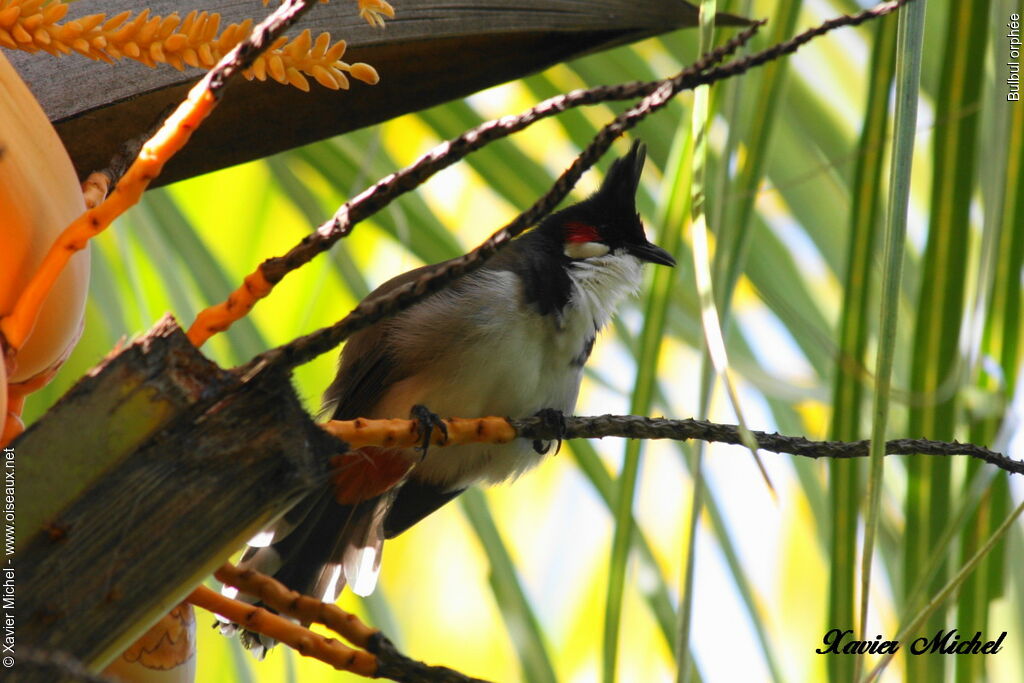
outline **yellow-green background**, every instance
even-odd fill
[[[743,268],[726,313],[732,367],[749,425],[814,438],[868,436],[891,125],[884,126],[891,99],[868,98],[873,75],[883,96],[891,79],[895,19],[832,33],[773,68],[714,86],[706,210],[718,251],[716,288],[729,291],[726,262],[735,257]],[[1021,270],[1024,253],[1024,105],[1005,101],[1006,21],[1019,2],[929,0],[923,54],[922,83],[889,434],[981,441],[1021,458]],[[615,516],[601,494],[614,498],[625,442],[572,443],[520,480],[453,503],[386,547],[380,589],[370,602],[345,595],[340,602],[382,628],[411,656],[493,680],[589,681],[608,676],[605,605]],[[476,122],[520,110],[569,88],[670,75],[695,58],[697,33],[690,30],[588,57],[461,101],[288,153],[154,191],[96,242],[85,336],[55,382],[27,404],[31,421],[122,338],[143,331],[168,310],[186,325],[200,308],[220,300],[263,258],[283,253],[350,196]],[[833,562],[842,547],[856,547],[863,486],[849,485],[867,472],[783,455],[763,454],[779,495],[774,501],[742,448],[711,446],[704,457],[708,508],[698,527],[691,648],[702,680],[847,680],[852,664],[813,653],[854,595],[844,576],[855,572],[859,559]],[[452,256],[478,243],[541,194],[596,130],[624,105],[576,110],[481,151],[356,228],[352,236],[287,279],[241,324],[205,347],[225,367],[338,320],[371,288],[405,269]],[[631,301],[594,348],[577,413],[629,412],[647,311],[665,306],[666,320],[651,414],[686,417],[700,412],[701,340],[688,228],[671,180],[693,164],[685,150],[692,98],[688,93],[634,131],[650,148],[638,203],[651,237],[681,234],[680,262],[666,297]],[[1024,488],[1001,473],[965,462],[891,458],[887,464],[868,636],[895,637],[934,548],[941,547],[940,579],[948,578],[1024,496]],[[634,509],[647,551],[634,549],[628,563],[616,674],[625,682],[674,679],[674,633],[685,554],[692,481],[679,444],[645,443]],[[1024,533],[1019,522],[975,579],[919,635],[932,635],[936,624],[1007,635],[1003,652],[987,657],[918,657],[909,674],[902,654],[885,675],[890,680],[1024,681]],[[199,613],[199,681],[349,680],[345,676],[279,648],[258,664],[209,627],[213,617]],[[771,19],[756,47],[859,6],[841,1],[720,3],[718,8]],[[312,412],[333,373],[335,352],[296,371],[295,385]],[[838,333],[844,319],[868,341],[860,360]],[[735,416],[719,389],[712,397],[710,417],[731,423]],[[850,253],[864,254],[863,280],[848,284]],[[877,231],[870,245],[852,238],[856,217]],[[598,187],[598,171],[582,180],[576,198]],[[859,387],[860,396],[838,399],[840,387]],[[842,487],[857,491],[850,503],[839,502]],[[927,342],[952,339],[952,352]]]

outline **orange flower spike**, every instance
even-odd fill
[[[275,54],[269,56],[267,60],[267,67],[268,75],[276,81],[282,83],[286,82],[286,68],[280,55]]]
[[[21,11],[19,7],[15,5],[12,5],[0,11],[0,28],[9,29],[13,26],[15,22],[20,15]]]
[[[154,62],[166,62],[167,58],[163,50],[161,43],[155,42],[150,45],[149,53]]]
[[[90,45],[94,48],[99,52],[98,57],[101,58],[104,56],[102,52],[108,45],[108,41],[106,37],[99,35],[92,37],[89,41]]]
[[[324,53],[324,61],[335,62],[341,59],[345,54],[347,47],[347,42],[344,40],[339,40]],[[329,39],[329,34],[325,33],[321,36],[327,35]]]
[[[287,67],[286,71],[286,75],[288,83],[304,92],[309,92],[310,88],[308,80],[294,67]]]
[[[30,12],[26,12],[27,16],[21,22],[26,31],[31,32],[35,31],[43,22],[43,14],[34,14]]]
[[[286,47],[285,51],[293,58],[300,59],[309,53],[312,43],[311,30],[305,29]]]
[[[390,18],[394,18],[395,14],[392,6],[384,0],[358,0],[360,12],[360,16],[372,26],[384,28],[385,24],[384,17]]]
[[[44,48],[50,45],[52,41],[49,32],[41,27],[34,30],[32,34],[34,39],[34,42]]]
[[[205,44],[209,44],[219,32],[221,17],[218,13],[211,13],[206,17],[204,17],[203,26],[203,31],[201,35],[201,42]]]
[[[213,55],[212,49],[208,43],[204,43],[198,48],[197,52],[200,62],[203,67],[210,67],[217,62]]]
[[[161,40],[164,40],[174,32],[181,22],[181,18],[175,13],[173,13],[164,18],[160,25],[157,35]]]
[[[311,75],[323,86],[329,89],[335,90],[340,88],[341,86],[338,78],[324,67],[314,63],[311,70]]]
[[[139,30],[136,36],[136,42],[144,44],[149,43],[154,39],[161,24],[161,20],[160,17],[154,17],[147,21]]]
[[[246,72],[247,74],[251,73],[254,77],[260,81],[265,81],[267,76],[266,67],[266,61],[262,58],[254,61],[251,69]]]
[[[15,40],[20,43],[30,44],[32,40],[31,36],[23,26],[19,24],[14,26],[12,30],[12,34]]]
[[[193,10],[182,20],[176,12],[162,18],[145,9],[133,17],[126,11],[108,18],[105,14],[95,14],[59,24],[68,12],[68,5],[58,0],[0,0],[0,46],[32,52],[42,50],[54,55],[67,54],[75,51],[91,59],[108,62],[123,58],[134,59],[152,68],[164,62],[181,71],[185,65],[210,67],[251,32],[254,23],[252,19],[226,26],[219,35],[220,15]],[[339,60],[345,49],[344,42],[332,47],[328,33],[320,34],[314,42],[308,29],[290,42],[285,37],[266,53],[266,58],[279,60],[280,65],[255,64],[245,72],[246,78],[264,80],[268,75],[278,82],[309,90],[308,75],[329,89],[347,89],[349,65]],[[394,16],[391,6],[380,0],[360,0],[361,11],[372,25],[382,25],[384,16]],[[375,79],[359,77],[362,81],[373,84]],[[360,73],[369,74],[364,68]]]
[[[348,90],[350,86],[348,79],[344,72],[336,68],[332,68],[331,74],[337,83],[339,89]]]
[[[199,67],[199,62],[198,53],[192,48],[187,47],[181,51],[180,54],[184,63],[192,67]]]
[[[165,39],[163,44],[165,51],[172,53],[183,51],[188,45],[188,36],[182,33],[173,33]]]
[[[4,416],[3,432],[0,436],[0,444],[7,444],[22,433],[25,427],[21,419],[25,400],[28,395],[45,387],[54,377],[66,359],[66,355],[53,363],[51,367],[41,372],[28,380],[6,385],[6,396],[7,400],[6,415],[0,410],[0,416]],[[7,363],[0,363],[0,368],[4,368]],[[67,355],[71,351],[72,347],[67,348]],[[1,387],[5,382],[0,382]]]
[[[331,47],[330,40],[330,34],[327,32],[321,32],[318,36],[310,53],[310,57],[316,60],[320,60],[326,57],[327,51]],[[342,41],[342,53],[344,50],[344,42]]]
[[[77,20],[85,33],[91,31],[104,22],[106,15],[104,14],[94,14],[92,15],[88,15]]]
[[[103,32],[111,32],[119,28],[131,14],[131,12],[126,10],[106,20],[103,26]],[[65,7],[68,5],[61,5]]]
[[[421,440],[418,434],[416,422],[412,420],[394,419],[371,420],[359,418],[351,421],[329,421],[321,425],[322,428],[343,441],[353,450],[370,446],[394,448],[407,448],[419,444]]]
[[[149,9],[145,9],[133,19],[116,29],[109,39],[116,44],[123,43],[132,40],[136,35],[142,26],[147,21]]]
[[[52,2],[43,9],[43,13],[44,23],[50,24],[61,20],[66,16],[69,6],[68,4],[61,2]]]
[[[373,86],[379,82],[379,74],[371,65],[364,63],[358,62],[352,65],[349,71],[353,78]]]

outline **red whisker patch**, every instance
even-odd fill
[[[586,223],[575,221],[569,221],[565,225],[566,242],[577,243],[596,242],[600,240],[600,235],[597,229],[592,225]]]

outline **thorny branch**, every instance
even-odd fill
[[[608,436],[635,438],[685,440],[696,439],[711,442],[743,445],[738,426],[693,419],[675,419],[604,415],[592,417],[567,417],[564,438],[601,438]],[[1024,474],[1024,462],[974,444],[920,439],[903,438],[886,441],[886,455],[923,455],[950,456],[965,455],[984,461],[1010,473]],[[789,436],[752,430],[760,449],[806,457],[848,459],[868,456],[869,441],[816,441],[797,436]],[[509,421],[519,436],[531,439],[552,440],[558,437],[557,431],[538,417]]]
[[[752,68],[794,51],[815,37],[843,26],[854,26],[892,11],[910,0],[899,0],[850,16],[841,16],[750,57],[733,61],[722,67],[712,68],[748,42],[765,22],[758,21],[723,45],[702,56],[693,64],[668,80],[641,81],[576,90],[550,98],[519,114],[485,122],[453,139],[440,144],[409,166],[384,178],[341,207],[332,218],[283,256],[268,259],[260,266],[267,280],[275,285],[289,272],[302,265],[349,233],[356,223],[371,216],[399,196],[414,189],[435,174],[489,143],[522,130],[538,121],[576,107],[611,101],[631,100],[650,95],[668,81],[677,82],[681,91],[738,75]]]
[[[247,365],[254,370],[272,367],[295,368],[332,349],[360,329],[408,307],[442,288],[455,279],[477,269],[491,256],[517,236],[550,212],[568,193],[586,170],[591,167],[621,134],[635,126],[648,115],[664,106],[678,90],[669,81],[653,93],[606,125],[560,177],[552,188],[529,208],[469,253],[428,270],[423,276],[387,295],[364,300],[347,316],[339,322],[257,356]]]
[[[606,125],[560,177],[551,189],[529,208],[469,253],[425,272],[419,279],[382,296],[363,301],[339,322],[257,356],[242,369],[247,376],[271,367],[294,368],[335,347],[357,331],[412,305],[459,277],[478,268],[502,246],[546,215],[565,197],[585,171],[607,150],[615,139],[651,113],[661,108],[678,92],[743,74],[750,69],[793,52],[814,38],[837,28],[856,25],[892,12],[912,0],[896,0],[850,16],[840,16],[756,54],[717,67],[711,66],[749,40],[761,24],[755,24],[687,70],[662,81],[596,88],[553,98],[519,116],[489,122],[439,146],[409,167],[384,179],[343,206],[333,219],[308,236],[276,265],[266,264],[271,274],[281,277],[350,232],[354,223],[367,217],[401,194],[418,185],[435,172],[450,165],[475,148],[476,141],[484,136],[489,141],[520,129],[539,117],[557,113],[570,106],[625,97],[625,93],[646,93],[641,101]]]
[[[247,628],[271,635],[297,650],[300,654],[318,659],[339,669],[374,678],[383,678],[410,683],[486,683],[448,668],[428,665],[412,659],[401,653],[381,631],[367,626],[356,616],[336,606],[293,591],[272,577],[249,569],[241,569],[229,563],[222,566],[214,575],[219,581],[259,600],[274,612],[226,597],[200,585],[189,598],[189,602],[222,615]],[[334,639],[325,638],[282,616],[307,624],[318,623],[327,627],[361,650],[351,648]]]
[[[738,426],[693,419],[653,418],[629,415],[605,415],[588,417],[564,417],[564,427],[540,417],[518,419],[501,417],[451,418],[444,420],[447,437],[437,428],[432,433],[431,443],[440,446],[474,443],[506,443],[516,438],[545,441],[562,439],[615,437],[653,439],[692,440],[743,445]],[[328,421],[320,426],[353,449],[366,446],[409,447],[417,445],[422,440],[416,420],[394,419],[371,420],[360,418],[352,421]],[[887,441],[885,453],[889,455],[971,456],[1011,473],[1024,474],[1024,462],[980,446],[968,443],[903,438]],[[760,449],[805,457],[849,459],[868,456],[869,441],[815,441],[803,437],[751,431]]]
[[[611,101],[634,100],[651,94],[664,84],[665,80],[634,82],[576,90],[547,99],[516,116],[507,116],[482,123],[451,140],[438,145],[405,168],[382,179],[346,203],[329,219],[283,256],[267,259],[260,266],[267,280],[275,284],[291,271],[301,266],[351,232],[355,224],[371,216],[400,196],[413,190],[434,175],[488,144],[522,130],[539,121],[576,107]],[[687,83],[733,53],[752,38],[765,22],[760,20],[721,46],[706,54],[673,78]]]
[[[270,258],[261,263],[225,301],[201,311],[188,330],[188,336],[196,346],[201,346],[211,335],[224,330],[247,313],[256,301],[266,296],[285,275],[300,267],[350,233],[356,223],[369,217],[403,194],[413,190],[435,174],[489,143],[517,132],[540,120],[577,106],[649,96],[665,84],[665,80],[638,82],[575,91],[548,99],[517,116],[509,116],[483,123],[452,140],[440,144],[409,166],[384,178],[342,206],[331,219],[321,225],[283,256]],[[764,22],[757,22],[722,46],[708,53],[674,78],[686,82],[733,53],[753,36]],[[578,176],[557,193],[550,208],[536,215],[535,220],[542,218],[575,186]],[[467,268],[441,281],[438,286],[479,266],[487,256],[478,261],[470,261]],[[592,165],[592,161],[579,169],[580,174]]]

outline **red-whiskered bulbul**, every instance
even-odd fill
[[[514,241],[479,268],[402,312],[354,334],[343,348],[337,376],[325,393],[323,415],[336,420],[407,417],[416,405],[441,415],[522,417],[546,411],[573,412],[584,367],[598,334],[625,295],[636,292],[641,284],[641,265],[646,262],[674,266],[672,255],[647,240],[634,200],[645,158],[645,146],[636,141],[625,156],[613,162],[600,189],[588,199],[553,214]],[[347,454],[338,466],[353,468],[349,482],[365,482],[366,488],[325,489],[299,503],[247,550],[240,564],[272,575],[294,590],[333,602],[346,582],[356,594],[368,595],[375,587],[383,541],[398,535],[476,483],[497,483],[517,476],[537,464],[546,448],[521,438],[510,443],[459,445],[430,450],[369,447]],[[418,268],[382,284],[371,296],[381,295],[422,275]],[[392,483],[396,475],[402,482],[386,490],[374,490],[374,478]],[[260,652],[265,644],[249,636],[245,643]]]

